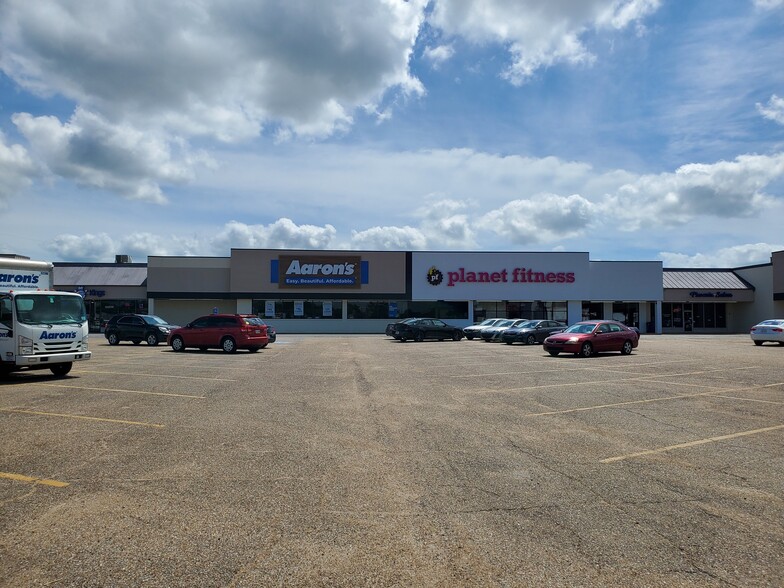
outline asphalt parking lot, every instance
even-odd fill
[[[586,359],[569,356],[549,357],[540,346],[510,346],[477,341],[402,343],[380,336],[285,336],[259,353],[171,352],[166,346],[108,346],[101,336],[92,336],[93,360],[77,364],[67,378],[56,379],[46,372],[15,375],[0,388],[0,586],[783,586],[784,577],[784,346],[754,346],[747,336],[644,336],[632,355],[607,354]]]

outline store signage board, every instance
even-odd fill
[[[281,255],[277,260],[273,260],[271,268],[271,276],[281,289],[296,289],[361,288],[362,283],[367,283],[366,276],[368,272],[367,263],[362,261],[361,256],[309,255]]]
[[[450,252],[430,253],[413,253],[412,260],[412,295],[414,299],[458,300],[462,299],[535,300],[567,300],[580,298],[588,292],[590,284],[588,255],[584,253],[462,253]]]

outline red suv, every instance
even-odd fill
[[[266,325],[260,323],[255,315],[225,314],[212,314],[197,318],[185,326],[172,330],[168,336],[167,343],[175,351],[182,351],[189,347],[195,347],[203,351],[209,348],[218,348],[227,353],[234,353],[239,348],[254,352],[267,346],[269,339]]]

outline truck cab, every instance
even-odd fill
[[[48,369],[56,376],[65,376],[71,369],[74,361],[90,360],[91,356],[88,346],[89,332],[85,307],[82,297],[75,293],[48,290],[51,263],[30,261],[12,264],[10,260],[0,260],[0,266],[8,265],[12,267],[0,267],[0,376],[6,376],[14,371]]]

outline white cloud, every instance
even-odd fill
[[[768,101],[767,105],[763,105],[759,103],[755,104],[757,109],[763,117],[778,123],[784,125],[784,98],[781,98],[774,94]]]
[[[198,3],[159,2],[155,0],[63,3],[57,0],[8,0],[0,4],[0,68],[23,87],[42,94],[60,94],[112,121],[125,120],[140,128],[161,128],[188,136],[206,134],[225,140],[243,140],[254,136],[268,123],[282,124],[298,135],[325,136],[350,124],[352,110],[382,100],[388,91],[398,88],[404,93],[419,93],[423,86],[409,74],[408,61],[424,17],[425,0],[368,2],[364,0],[310,3],[307,7],[283,0],[239,1],[204,0]]]
[[[512,83],[519,86],[531,78],[537,70],[561,63],[574,65],[591,64],[595,58],[580,40],[586,30],[608,28],[621,29],[633,22],[637,22],[659,9],[660,0],[565,0],[546,2],[535,0],[485,0],[478,2],[471,0],[436,0],[430,22],[448,35],[459,35],[476,44],[496,43],[507,46],[513,60],[503,75]]]
[[[32,184],[32,179],[38,174],[38,170],[25,148],[18,144],[8,145],[4,135],[0,131],[0,206],[5,206],[9,200],[21,192]]]
[[[410,226],[398,227],[384,227],[378,226],[360,231],[352,231],[351,244],[351,249],[359,249],[389,251],[424,250],[428,248],[428,240],[421,230]]]
[[[422,218],[420,230],[426,235],[431,248],[456,249],[470,249],[476,247],[475,235],[470,223],[469,216],[461,211],[473,207],[472,203],[449,199],[436,199],[430,198],[426,204],[415,211],[414,216]]]
[[[722,161],[712,164],[690,164],[680,167],[673,173],[643,176],[634,182],[623,186],[603,203],[606,214],[621,219],[627,230],[637,230],[645,225],[662,224],[683,224],[699,216],[710,216],[722,218],[741,218],[757,215],[774,202],[773,198],[762,191],[772,182],[784,176],[784,152],[773,155],[743,155],[730,162]]]
[[[699,253],[692,255],[668,252],[659,252],[660,257],[663,262],[664,267],[683,268],[735,268],[750,265],[769,263],[771,259],[771,252],[784,250],[784,244],[755,243],[723,248],[711,253]]]
[[[442,64],[451,59],[455,52],[453,45],[448,44],[432,47],[426,47],[423,53],[424,58],[431,63],[431,65],[434,69],[438,69]]]
[[[784,7],[784,0],[753,0],[754,5],[759,8],[767,10],[770,10],[782,7]]]
[[[31,145],[31,149],[50,171],[62,177],[72,179],[79,185],[117,192],[127,198],[161,204],[167,202],[159,184],[163,183],[182,184],[191,178],[194,161],[188,155],[178,161],[172,157],[170,142],[154,134],[141,132],[126,125],[112,125],[98,115],[79,109],[65,125],[53,116],[34,117],[26,113],[15,114],[11,119]]]
[[[529,245],[566,239],[581,235],[593,223],[597,208],[591,202],[579,195],[565,197],[553,194],[540,194],[536,198],[528,200],[516,200],[486,214],[478,221],[478,226],[485,230],[502,236],[508,241],[517,245]]]
[[[186,237],[177,235],[164,236],[143,232],[138,232],[120,237],[112,237],[106,233],[77,235],[69,234],[58,235],[47,247],[57,258],[82,261],[111,261],[117,253],[129,254],[132,258],[145,262],[148,255],[209,255],[226,256],[234,248],[327,249],[333,247],[336,232],[333,226],[298,225],[286,218],[282,218],[268,225],[250,225],[235,221],[228,222],[220,229],[208,235]]]

